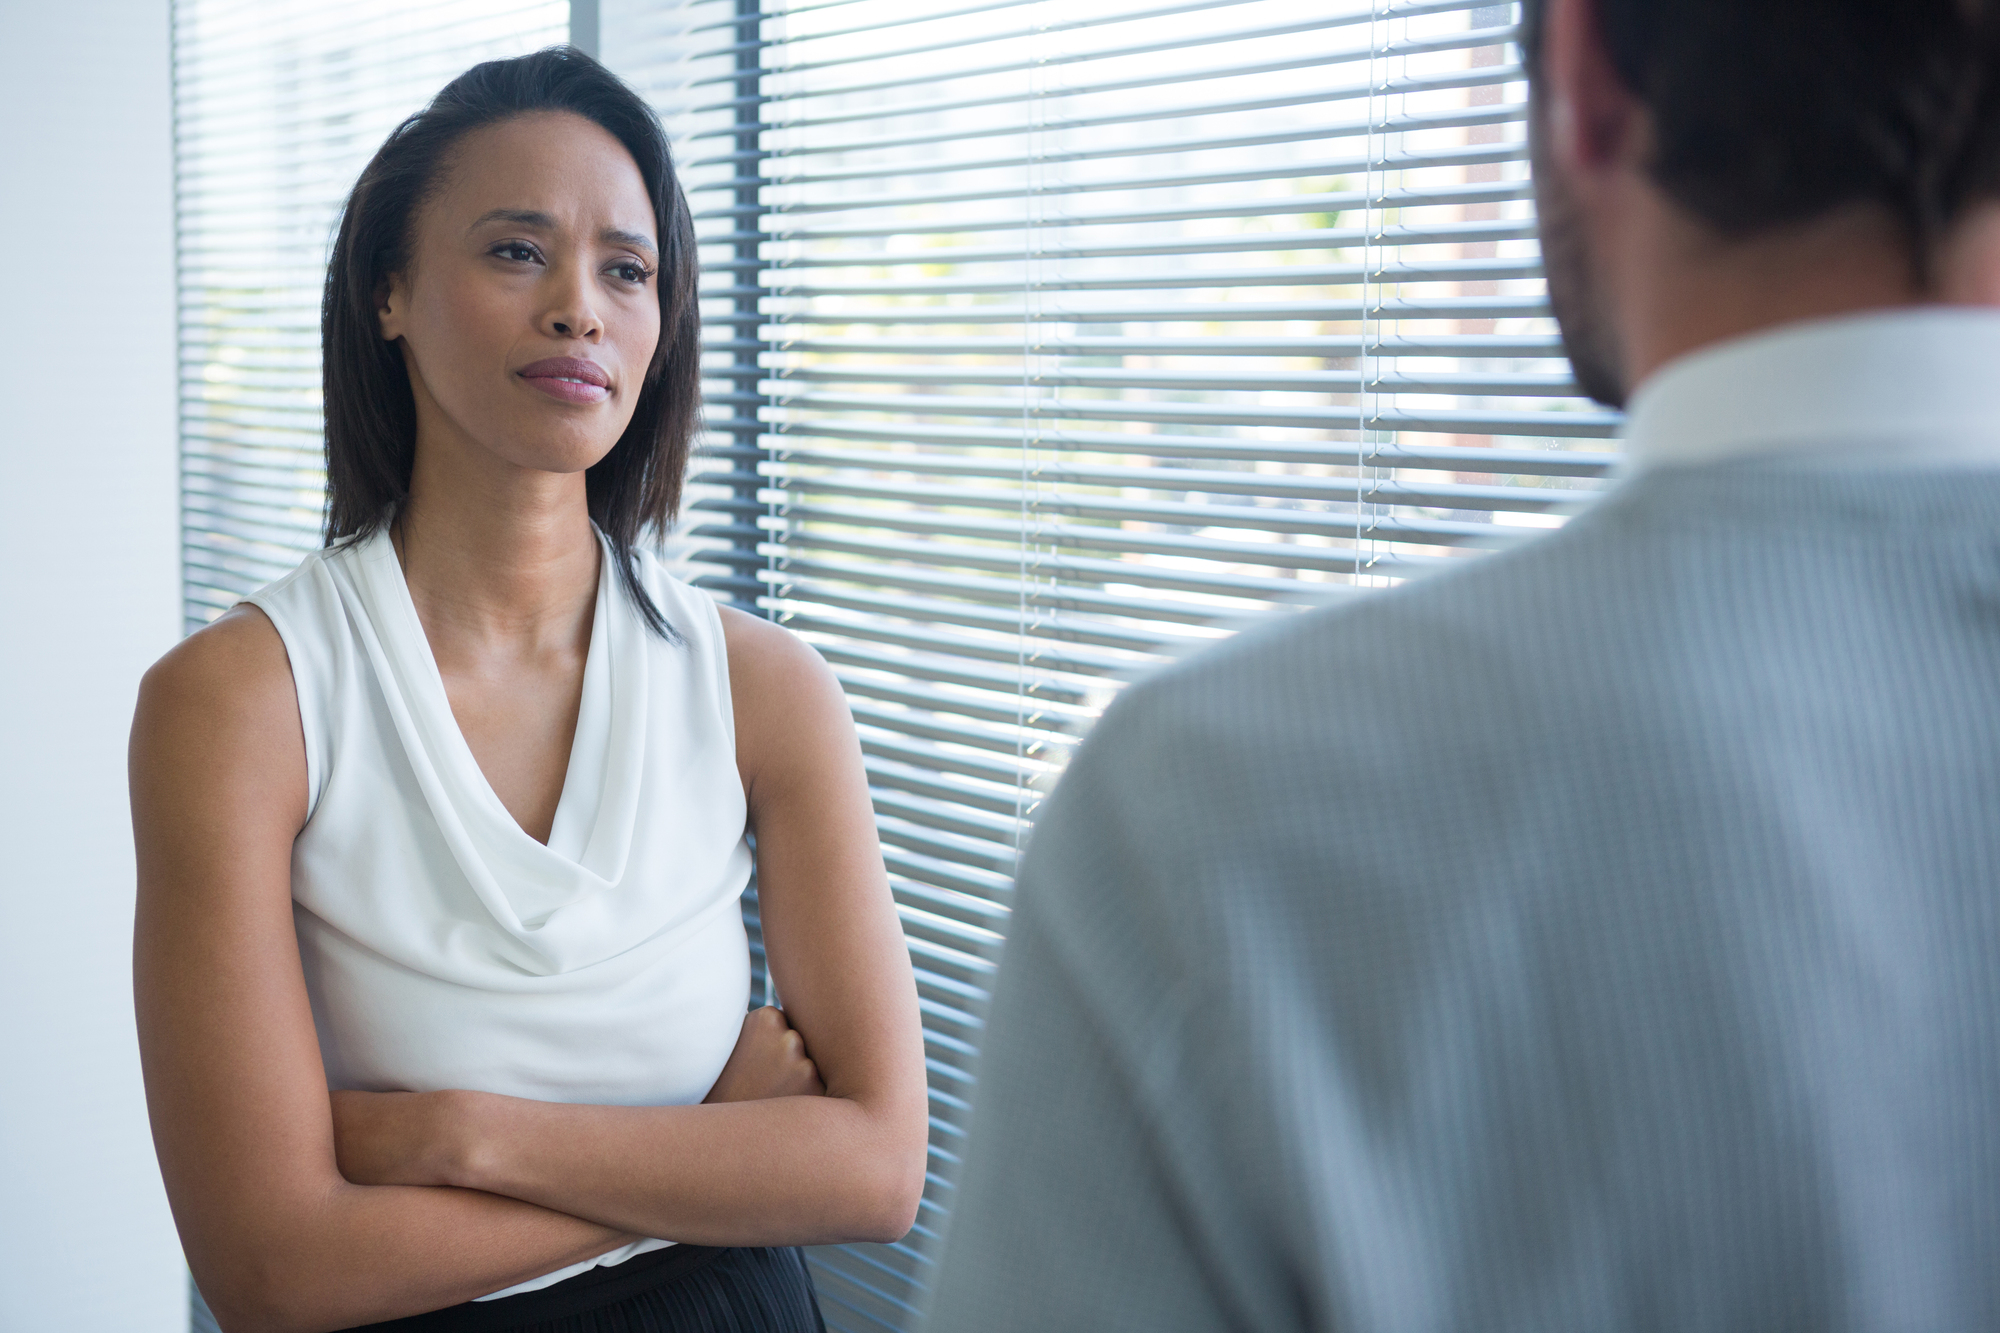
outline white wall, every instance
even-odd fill
[[[129,981],[132,858],[124,778],[124,745],[137,678],[179,632],[169,40],[167,0],[0,0],[0,497],[0,1333],[165,1333],[186,1328],[184,1269],[153,1159],[136,1059]]]

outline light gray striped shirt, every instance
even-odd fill
[[[1425,580],[1260,628],[1126,691],[1082,750],[1044,813],[1026,862],[980,1071],[972,1138],[933,1301],[933,1330],[1963,1330],[2000,1328],[2000,313],[1926,311],[1800,326],[1696,354],[1657,375],[1634,404],[1634,473],[1564,530]]]

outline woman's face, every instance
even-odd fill
[[[482,452],[520,468],[559,473],[579,473],[608,453],[628,425],[659,338],[658,245],[653,208],[634,158],[607,130],[573,113],[549,112],[523,116],[470,132],[458,145],[441,188],[416,219],[409,266],[386,284],[378,311],[382,336],[402,346],[416,402],[419,449]]]

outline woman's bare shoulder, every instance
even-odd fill
[[[831,672],[823,658],[804,639],[778,623],[726,606],[718,608],[734,687],[740,678],[749,685],[797,685],[821,678],[831,679]]]
[[[294,795],[303,821],[307,764],[297,694],[283,640],[264,612],[242,603],[167,651],[142,678],[133,728],[132,759],[134,782],[149,777],[157,781],[173,776],[201,786],[225,771],[274,784],[289,806]]]
[[[180,641],[148,670],[141,683],[141,700],[165,707],[257,712],[281,702],[295,711],[297,703],[287,652],[271,619],[253,605],[243,602]]]
[[[841,754],[854,745],[852,720],[839,682],[829,664],[809,643],[781,625],[725,606],[720,612],[727,651],[739,765],[748,783],[759,771],[769,773],[774,765],[790,769],[828,749]]]

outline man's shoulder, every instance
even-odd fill
[[[1036,826],[1019,885],[1020,919],[1043,933],[1097,1003],[1124,1012],[1134,1001],[1214,1004],[1261,976],[1279,976],[1279,955],[1337,958],[1350,973],[1363,962],[1342,953],[1353,942],[1407,935],[1394,921],[1455,910],[1444,899],[1479,891],[1479,854],[1496,851],[1521,827],[1506,774],[1528,760],[1554,670],[1548,627],[1576,610],[1566,570],[1589,565],[1588,543],[1560,534],[1409,583],[1278,616],[1127,687],[1076,754]]]
[[[1645,476],[1620,486],[1562,529],[1388,589],[1354,593],[1333,604],[1277,618],[1160,671],[1124,691],[1073,763],[1072,798],[1089,795],[1094,817],[1127,819],[1146,836],[1134,845],[1167,868],[1284,859],[1333,871],[1372,854],[1447,876],[1491,865],[1497,849],[1559,818],[1601,823],[1688,801],[1728,781],[1754,785],[1797,735],[1829,733],[1823,698],[1841,698],[1840,717],[1901,716],[1917,669],[1937,697],[1986,697],[1957,665],[1984,651],[1991,631],[1967,609],[1986,586],[1985,560],[2000,478],[1918,475],[1905,478],[1717,467]]]
[[[1391,588],[1340,591],[1313,605],[1274,613],[1224,642],[1193,653],[1127,688],[1112,711],[1119,723],[1106,730],[1108,740],[1142,723],[1185,729],[1186,739],[1214,745],[1261,744],[1271,733],[1290,734],[1301,715],[1380,708],[1427,696],[1432,707],[1466,699],[1468,689],[1486,697],[1571,673],[1562,642],[1596,613],[1620,614],[1620,598],[1606,583],[1599,553],[1605,536],[1581,524],[1516,547],[1460,560]]]
[[[1069,806],[1088,805],[1092,823],[1126,822],[1146,830],[1145,843],[1163,849],[1248,829],[1273,800],[1324,800],[1328,819],[1356,806],[1339,798],[1365,784],[1377,792],[1404,783],[1424,784],[1424,767],[1486,741],[1469,719],[1501,710],[1516,720],[1564,672],[1550,622],[1576,623],[1580,593],[1567,584],[1567,569],[1589,567],[1588,551],[1566,552],[1563,532],[1538,543],[1483,557],[1387,590],[1349,592],[1316,606],[1282,612],[1129,685],[1093,729],[1061,783]],[[1492,701],[1512,697],[1512,707],[1494,711]]]
[[[1393,895],[1404,876],[1377,873],[1385,863],[1463,883],[1484,857],[1537,822],[1537,805],[1567,810],[1630,756],[1678,743],[1670,734],[1688,710],[1676,694],[1662,707],[1633,707],[1634,694],[1695,691],[1647,672],[1679,632],[1675,613],[1632,572],[1658,564],[1609,512],[1591,511],[1559,532],[1391,588],[1359,592],[1311,609],[1281,614],[1127,687],[1075,756],[1035,836],[1073,852],[1084,844],[1149,894],[1185,901],[1198,917],[1220,896],[1260,900],[1314,893],[1336,881]]]

